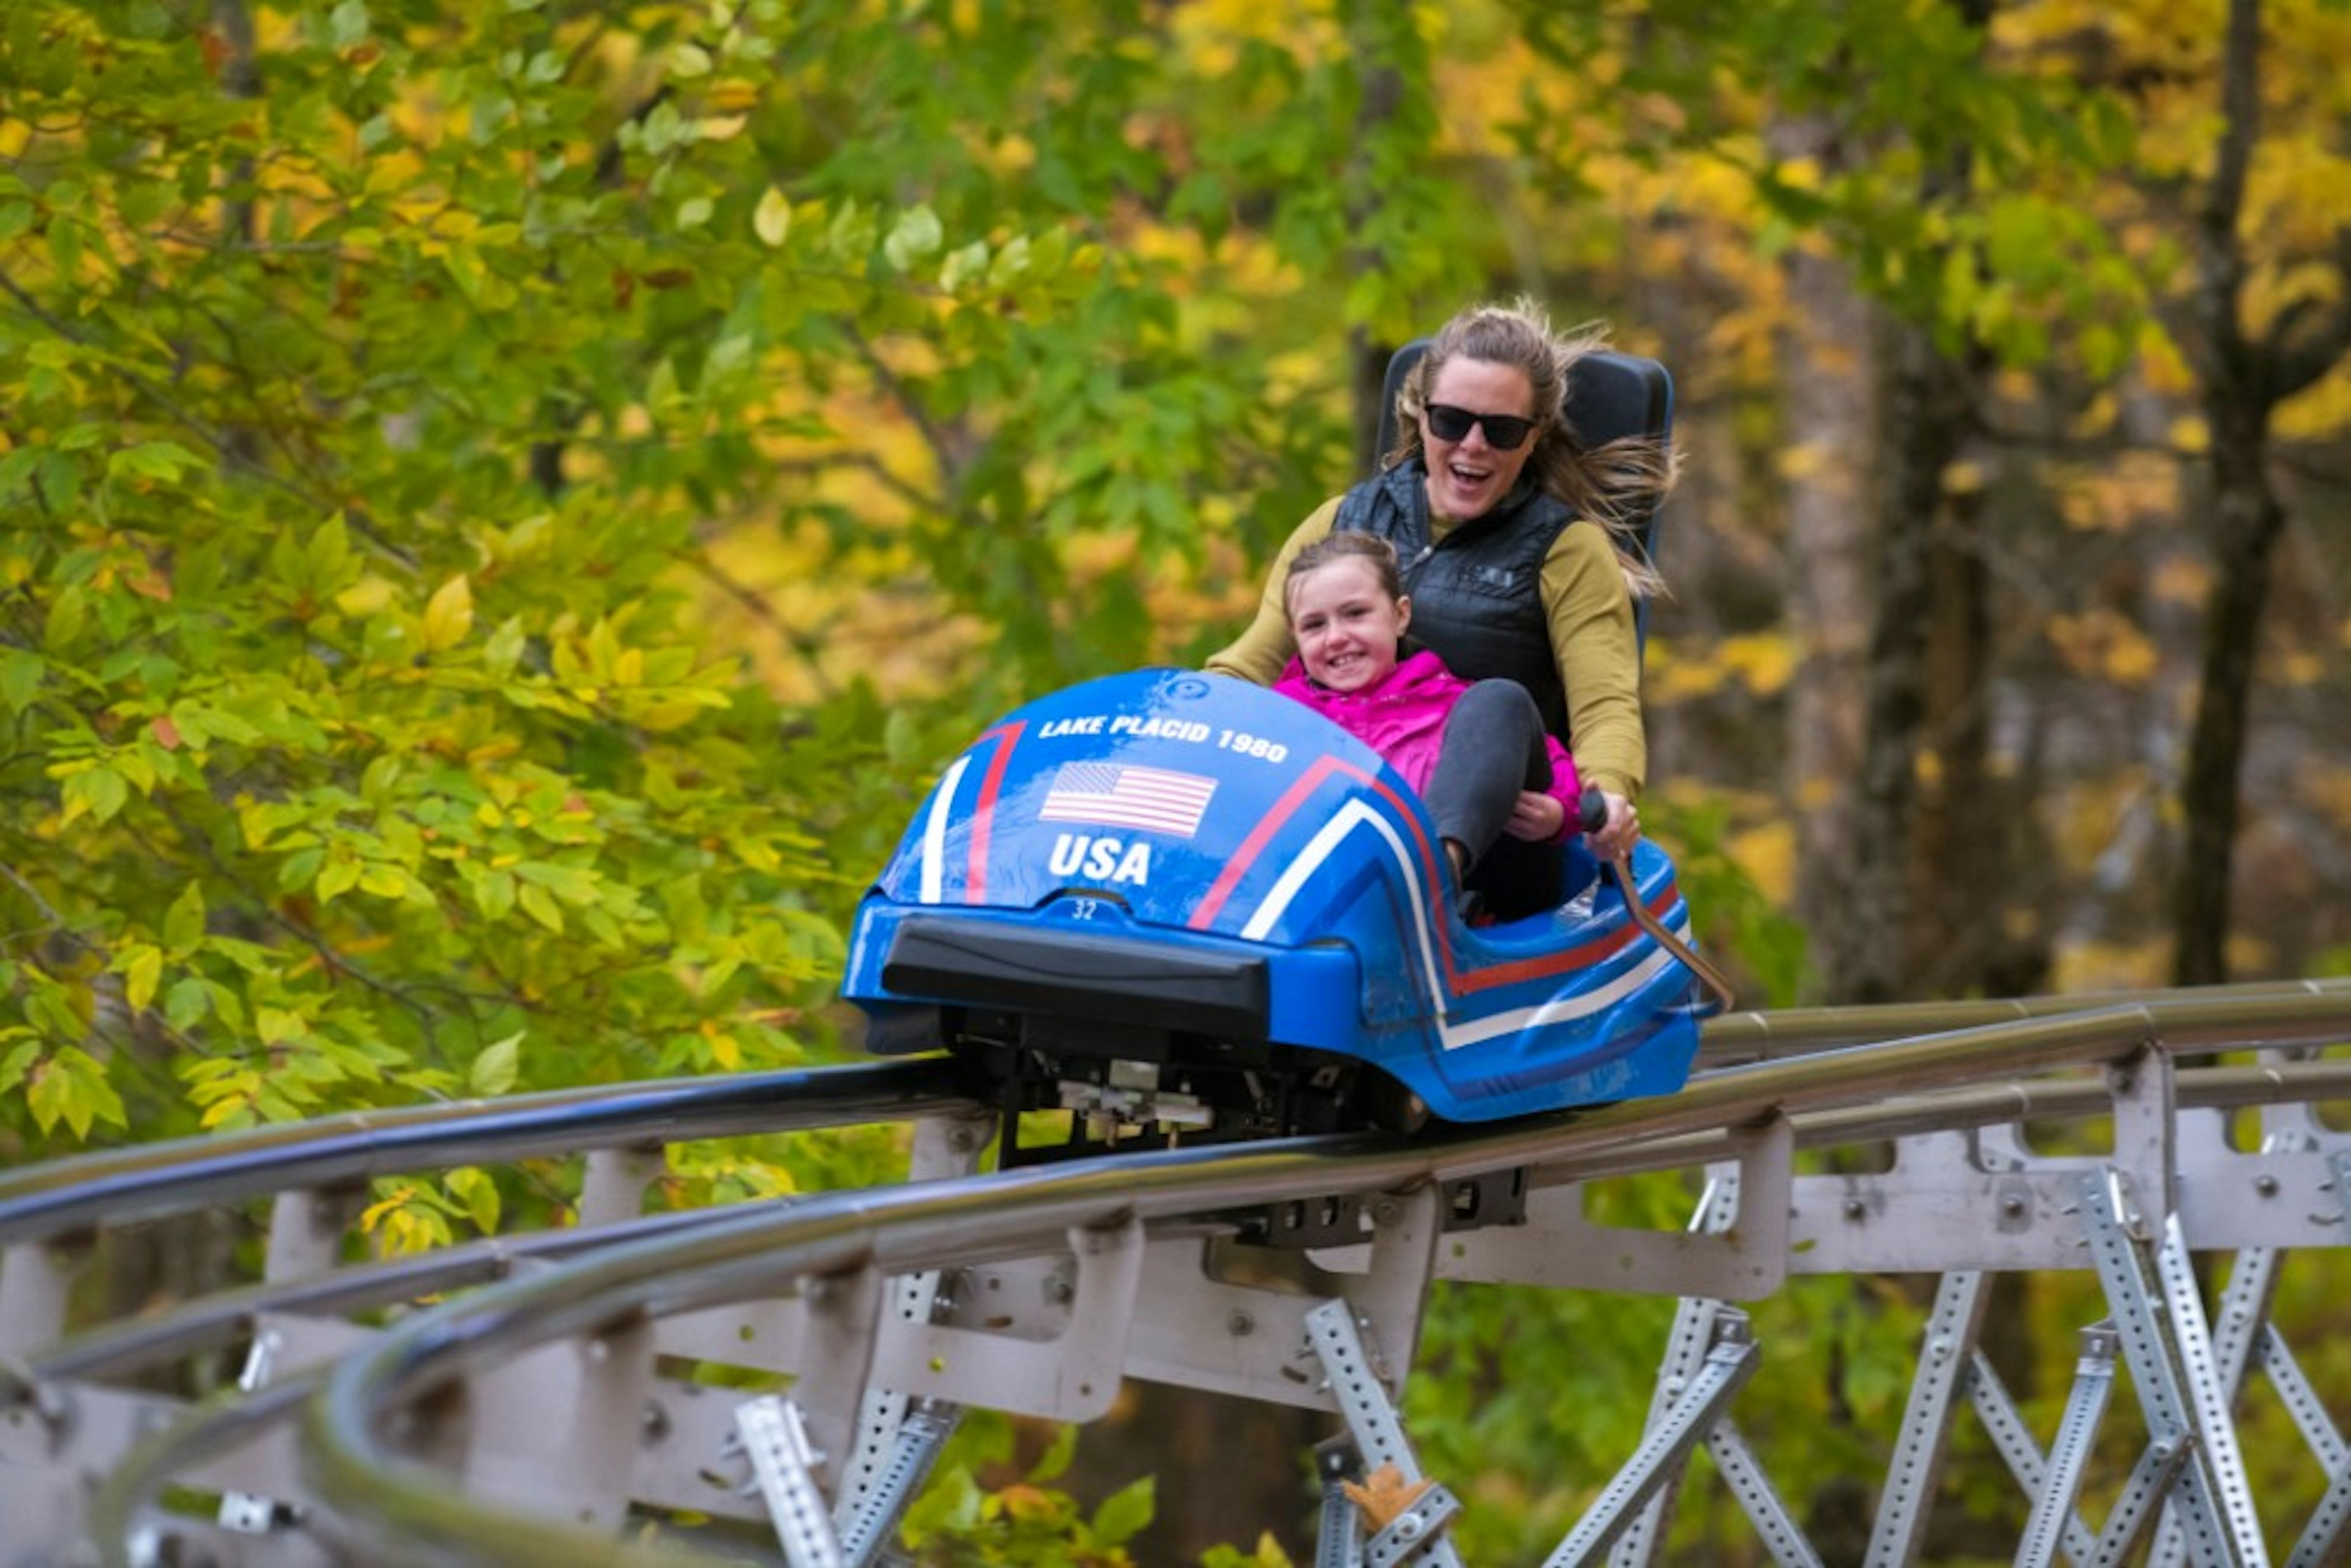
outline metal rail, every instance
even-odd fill
[[[340,1114],[313,1121],[105,1151],[0,1173],[0,1248],[40,1240],[102,1222],[115,1224],[289,1190],[360,1183],[377,1176],[452,1168],[492,1158],[502,1163],[606,1148],[813,1129],[935,1113],[972,1105],[964,1071],[944,1055],[880,1064],[819,1068],[562,1090],[489,1101],[468,1101]]]
[[[745,1364],[800,1373],[790,1416],[818,1439],[802,1458],[762,1447],[770,1500],[809,1498],[806,1469],[839,1469],[860,1405],[884,1387],[915,1395],[1081,1419],[1129,1375],[1335,1408],[1286,1369],[1317,1301],[1238,1290],[1172,1262],[1267,1206],[1360,1199],[1364,1242],[1326,1251],[1384,1384],[1402,1385],[1429,1281],[1446,1277],[1755,1299],[1794,1272],[2085,1267],[2095,1245],[2142,1382],[2169,1364],[2202,1366],[2155,1417],[2210,1424],[2219,1379],[2255,1366],[2295,1387],[2291,1354],[2252,1328],[2210,1354],[2199,1325],[2146,1312],[2189,1248],[2343,1246],[2351,1137],[2291,1137],[2316,1103],[2351,1098],[2351,1062],[2306,1050],[2351,1040],[2351,979],[2105,997],[1723,1016],[1705,1029],[1705,1070],[1680,1096],[1485,1128],[1444,1128],[1406,1144],[1366,1136],[1140,1155],[977,1177],[969,1103],[944,1060],[432,1107],[105,1156],[0,1176],[0,1234],[16,1256],[96,1223],[434,1167],[857,1121],[922,1117],[915,1185],[506,1239],[305,1280],[280,1278],[34,1353],[0,1375],[0,1507],[99,1462],[111,1474],[89,1520],[110,1560],[128,1563],[161,1491],[255,1472],[298,1504],[302,1528],[231,1543],[224,1563],[706,1562],[666,1546],[619,1546],[611,1511],[631,1469],[688,1441],[695,1416],[650,1371],[661,1356],[733,1358],[725,1347],[758,1338]],[[1659,1404],[1657,1457],[1627,1467],[1608,1507],[1668,1507],[1682,1454],[1701,1439],[1774,1542],[1802,1539],[1725,1414],[1737,1380],[1727,1371],[1705,1408]],[[1581,1220],[1583,1186],[1641,1171],[1701,1168],[1745,1182],[1746,1197],[1706,1235],[1602,1233]],[[194,1413],[100,1385],[286,1331],[316,1343],[252,1396]],[[1916,1532],[1954,1398],[2001,1415],[1997,1379],[1922,1381],[1901,1517],[1880,1529]],[[573,1370],[527,1385],[610,1417],[533,1433],[549,1465],[586,1475],[538,1477],[495,1442],[522,1373],[554,1355]],[[2220,1458],[2145,1462],[2150,1508],[2184,1485],[2236,1536],[2251,1511],[2220,1432]],[[1447,1234],[1438,1196],[1459,1180],[1517,1172],[1529,1192],[1527,1225]],[[941,1270],[1051,1297],[1008,1337],[982,1329],[969,1301],[914,1285]],[[2076,1483],[2096,1401],[2063,1435],[2068,1466],[2043,1468],[2011,1411],[1999,1437],[2029,1489]],[[1790,1164],[1796,1148],[1892,1140],[1896,1168],[1866,1178],[1804,1176]],[[2010,1129],[2042,1121],[2111,1123],[2109,1155],[2033,1156]],[[1370,1560],[1434,1562],[1447,1511],[1428,1504],[1396,1520]],[[300,1327],[461,1288],[467,1292],[383,1331]],[[1744,1343],[1742,1326],[1703,1301],[1686,1302],[1691,1357]],[[2220,1113],[2252,1106],[2290,1136],[2255,1156],[2231,1148]],[[831,1531],[801,1509],[778,1522],[789,1562],[821,1561]],[[2104,1230],[2070,1218],[2092,1179],[2131,1198]],[[2304,1385],[2295,1407],[2331,1476],[2343,1447]],[[2175,1056],[2265,1049],[2262,1063],[2175,1071]],[[1641,1536],[1614,1514],[1589,1519],[1574,1539],[1625,1543]],[[1380,1393],[1336,1408],[1377,1448]],[[2168,1216],[2179,1250],[2167,1261],[2132,1252]],[[2308,1527],[2315,1553],[2351,1530],[2341,1506]],[[887,1521],[841,1523],[841,1542],[881,1540]],[[2039,1540],[2072,1497],[2038,1498]],[[2152,1514],[2109,1521],[2109,1534],[2153,1529]]]
[[[1572,1168],[1578,1156],[1623,1155],[1653,1140],[1866,1103],[1898,1088],[1915,1093],[2015,1071],[2129,1061],[2149,1050],[2202,1051],[2333,1041],[2351,1030],[2351,995],[2333,992],[2299,997],[2150,1003],[1982,1028],[1712,1073],[1669,1101],[1628,1103],[1494,1133],[1457,1132],[1420,1144],[1344,1138],[1311,1150],[1185,1151],[1007,1174],[935,1187],[831,1195],[788,1213],[747,1212],[702,1230],[602,1251],[558,1276],[493,1286],[416,1319],[338,1364],[304,1416],[312,1478],[325,1501],[386,1562],[434,1562],[454,1551],[467,1560],[551,1564],[612,1542],[451,1491],[444,1471],[404,1452],[390,1437],[402,1412],[540,1343],[626,1334],[650,1321],[783,1291],[807,1281],[912,1270],[1024,1252],[1079,1233],[1109,1234],[1131,1225],[1189,1219],[1242,1205],[1316,1199],[1333,1191],[1393,1192],[1534,1162]],[[666,1551],[643,1561],[695,1561]]]
[[[945,1056],[897,1061],[577,1088],[486,1101],[463,1101],[339,1114],[301,1123],[102,1151],[0,1173],[0,1248],[48,1239],[99,1223],[118,1224],[287,1191],[361,1182],[373,1177],[590,1150],[824,1127],[946,1113],[975,1103],[962,1071]],[[1872,1041],[2160,1001],[2179,993],[2149,990],[1965,1002],[1737,1012],[1712,1019],[1702,1027],[1699,1063],[1707,1069],[1806,1054]],[[2216,1006],[2277,998],[2351,994],[2351,981],[2305,980],[2207,988],[2195,996]]]

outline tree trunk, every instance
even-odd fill
[[[1822,947],[1838,945],[1834,935],[1846,920],[1851,856],[1851,783],[1859,767],[1866,631],[1872,617],[1865,460],[1872,447],[1869,412],[1875,402],[1869,353],[1874,315],[1840,262],[1800,250],[1790,257],[1787,271],[1789,320],[1779,348],[1786,426],[1788,629],[1799,653],[1789,690],[1788,789],[1796,824],[1796,913]],[[1784,121],[1773,126],[1774,155],[1809,158],[1830,169],[1841,156],[1824,122]]]
[[[2231,0],[2222,68],[2223,130],[2209,193],[2199,220],[2199,277],[2194,328],[2210,452],[2215,578],[2207,613],[2197,706],[2180,795],[2185,840],[2174,906],[2174,979],[2184,986],[2226,980],[2231,852],[2240,811],[2240,777],[2249,723],[2252,671],[2273,555],[2283,518],[2266,474],[2269,398],[2262,355],[2240,327],[2240,303],[2248,266],[2238,231],[2247,172],[2259,134],[2259,0]]]
[[[2050,953],[2046,923],[2032,917],[2026,865],[2032,801],[2019,770],[2004,773],[1993,766],[1993,706],[1997,642],[1989,552],[1998,548],[1990,537],[1983,486],[1947,497],[1945,518],[1931,546],[1929,598],[1934,611],[1927,648],[1926,743],[1932,766],[1925,770],[1915,860],[1920,918],[1912,924],[1909,964],[1921,995],[2017,996],[2047,989]]]
[[[2185,841],[2175,907],[2175,982],[2185,986],[2226,981],[2232,850],[2240,814],[2241,765],[2249,733],[2254,667],[2274,551],[2284,517],[2265,476],[2266,412],[2254,417],[2241,404],[2231,423],[2252,427],[2233,434],[2246,444],[2242,452],[2230,452],[2217,398],[2207,398],[2214,432],[2215,577],[2207,612],[2198,697],[2181,796]]]
[[[1928,632],[1938,614],[1934,591],[1945,472],[1975,431],[1967,372],[1938,352],[1928,328],[1905,323],[1893,329],[1883,453],[1886,500],[1878,530],[1876,618],[1866,668],[1861,785],[1854,808],[1853,894],[1848,916],[1835,927],[1841,938],[1823,956],[1831,1000],[1851,1003],[1886,1002],[1911,995],[1908,942],[1913,929],[1913,843],[1917,826],[1919,762],[1927,734]]]
[[[1353,156],[1345,179],[1350,229],[1358,236],[1370,231],[1378,206],[1384,201],[1383,183],[1362,151],[1373,145],[1374,132],[1396,118],[1404,103],[1405,75],[1390,57],[1378,9],[1357,4],[1341,8],[1354,58],[1360,62],[1360,99],[1354,119]],[[1386,367],[1396,345],[1381,343],[1360,324],[1350,327],[1347,342],[1351,393],[1357,430],[1357,461],[1353,478],[1375,473],[1386,455],[1377,449]],[[1374,271],[1385,265],[1383,256],[1358,249],[1356,266]]]

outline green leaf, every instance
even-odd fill
[[[1150,1525],[1155,1511],[1155,1478],[1146,1475],[1106,1499],[1096,1511],[1091,1522],[1095,1544],[1102,1547],[1120,1547]]]
[[[146,442],[112,454],[108,460],[109,477],[126,476],[164,482],[175,481],[183,472],[202,466],[202,459],[175,443],[162,440]]]
[[[21,715],[29,707],[37,696],[47,670],[47,663],[39,654],[25,648],[11,646],[0,651],[0,700],[5,700],[13,714]]]
[[[341,0],[332,9],[329,20],[330,43],[339,50],[350,50],[366,39],[371,30],[370,13],[364,0]]]
[[[183,958],[194,951],[204,938],[208,914],[202,883],[191,881],[172,902],[165,915],[162,934],[164,946],[175,958]]]
[[[85,812],[99,824],[108,821],[122,808],[128,798],[130,789],[121,775],[111,768],[102,766],[89,768],[65,779],[63,821],[69,824]]]
[[[507,1092],[517,1081],[518,1071],[518,1051],[524,1034],[518,1031],[487,1046],[475,1058],[469,1074],[468,1083],[470,1092],[478,1096],[496,1096]]]
[[[492,921],[502,919],[515,905],[517,883],[510,873],[501,869],[475,873],[471,881],[471,890],[475,906],[484,916]]]
[[[209,1009],[208,984],[200,977],[189,977],[173,983],[165,992],[164,1015],[166,1022],[176,1031],[184,1033],[204,1019]]]
[[[88,601],[78,585],[69,584],[59,591],[51,601],[44,630],[44,645],[54,652],[63,652],[77,642],[87,621]]]
[[[944,232],[936,214],[926,204],[919,204],[903,213],[883,242],[883,255],[892,267],[901,272],[911,272],[917,262],[937,252],[943,243]]]
[[[442,1179],[444,1187],[484,1235],[496,1232],[501,1214],[501,1198],[496,1184],[489,1175],[476,1167],[466,1166],[450,1171]]]
[[[559,935],[564,931],[563,916],[556,899],[542,886],[534,883],[526,883],[519,887],[518,900],[526,914],[548,930]]]
[[[1027,1479],[1033,1484],[1041,1484],[1057,1479],[1066,1471],[1073,1459],[1078,1438],[1078,1427],[1073,1424],[1064,1424],[1056,1432],[1053,1439],[1029,1471]]]
[[[110,1082],[104,1065],[77,1047],[62,1047],[33,1072],[26,1102],[42,1131],[47,1133],[62,1120],[78,1138],[86,1138],[96,1122],[102,1120],[118,1126],[129,1125],[123,1102]]]
[[[319,873],[314,888],[321,904],[329,902],[358,884],[363,873],[362,863],[356,859],[345,857],[330,861]]]
[[[43,1044],[37,1039],[20,1040],[0,1061],[0,1093],[6,1093],[23,1081],[41,1054]],[[22,1030],[10,1030],[9,1033],[18,1033]]]
[[[484,644],[483,656],[485,669],[493,675],[503,677],[510,674],[518,663],[527,645],[527,635],[520,615],[508,617],[495,629]]]

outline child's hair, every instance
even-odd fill
[[[1286,612],[1296,582],[1305,575],[1334,561],[1358,559],[1371,564],[1381,590],[1393,601],[1405,597],[1398,558],[1393,545],[1383,537],[1353,529],[1332,532],[1302,547],[1291,559],[1285,576],[1283,596]]]

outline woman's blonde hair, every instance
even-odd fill
[[[1446,366],[1457,357],[1516,368],[1525,374],[1532,389],[1537,426],[1527,467],[1541,489],[1606,528],[1632,592],[1637,597],[1664,598],[1667,590],[1639,538],[1642,522],[1670,490],[1677,472],[1678,457],[1664,441],[1646,435],[1627,436],[1588,447],[1566,421],[1565,393],[1573,367],[1583,357],[1611,347],[1604,325],[1592,322],[1556,335],[1541,305],[1523,296],[1506,305],[1488,304],[1467,308],[1447,321],[1405,375],[1397,392],[1397,442],[1384,460],[1387,466],[1423,455],[1421,423],[1428,388]]]

